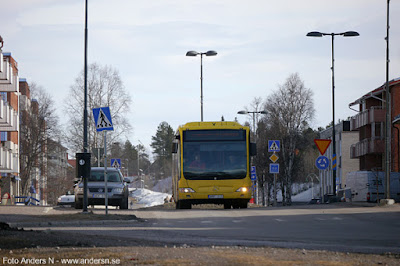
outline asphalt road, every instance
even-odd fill
[[[58,214],[76,213],[78,210],[65,208],[61,211],[43,207],[16,207],[10,206],[0,207],[0,220],[27,229],[79,232],[83,235],[99,235],[130,239],[137,241],[141,239],[162,242],[169,244],[182,244],[204,246],[220,245],[229,246],[248,246],[256,247],[260,246],[313,249],[347,252],[376,253],[390,253],[400,254],[400,204],[382,207],[378,206],[368,207],[345,203],[326,205],[307,205],[284,207],[255,208],[240,210],[208,209],[177,210],[171,209],[156,209],[110,210],[110,214],[135,215],[140,220],[91,222],[59,221],[49,224],[28,219],[29,215],[44,216]],[[94,213],[102,213],[105,211],[97,208]]]

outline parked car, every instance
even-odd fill
[[[58,196],[57,205],[60,206],[74,206],[75,204],[75,195],[71,194],[65,194],[67,195],[63,195],[59,197]]]
[[[128,209],[128,199],[129,195],[128,184],[126,184],[131,182],[128,178],[123,178],[123,176],[119,170],[115,168],[107,168],[107,185],[108,205],[113,206],[118,206],[122,209]],[[87,193],[88,197],[88,205],[105,205],[105,192],[104,171],[104,167],[91,167],[91,175],[88,179],[88,189]],[[75,209],[82,209],[83,205],[83,180],[80,180],[75,187]]]

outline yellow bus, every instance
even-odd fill
[[[172,158],[173,162],[172,171],[173,196],[177,209],[190,209],[193,204],[223,204],[225,209],[236,208],[246,208],[251,196],[250,157],[256,154],[256,148],[255,143],[250,143],[250,132],[249,127],[243,126],[236,122],[229,122],[221,121],[219,122],[191,122],[179,127],[176,133],[172,151]]]

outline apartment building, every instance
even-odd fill
[[[10,194],[12,202],[24,200],[17,198],[21,196],[31,196],[37,199],[42,206],[47,204],[46,196],[47,170],[47,155],[46,135],[42,134],[40,142],[35,148],[32,143],[37,142],[37,133],[34,128],[35,124],[33,121],[40,119],[45,122],[39,113],[39,105],[37,101],[31,100],[30,89],[26,79],[19,78],[19,71],[17,62],[10,53],[2,52],[3,42],[0,36],[0,142],[0,195],[2,196],[6,193]],[[45,126],[41,129],[45,132]]]
[[[352,145],[358,141],[358,137],[359,135],[358,131],[351,131],[350,125],[350,121],[342,121],[335,125],[335,135],[337,164],[336,173],[336,190],[344,189],[346,186],[346,177],[349,172],[358,171],[359,163],[359,158],[351,158],[350,151]],[[323,188],[322,194],[333,194],[333,177],[332,164],[330,164],[329,168],[324,171],[320,171],[320,178]],[[320,132],[320,139],[332,139],[332,127]],[[332,142],[325,153],[325,154],[332,163],[333,143]]]
[[[14,196],[19,196],[21,191],[21,184],[19,158],[19,145],[20,141],[19,136],[19,88],[18,65],[10,53],[3,53],[1,49],[4,42],[1,42],[0,47],[0,142],[0,180],[3,185],[0,187],[4,189],[0,193],[2,195],[7,192]]]
[[[74,162],[74,166],[71,165],[68,158],[67,148],[62,145],[60,141],[56,141],[49,139],[47,139],[48,154],[47,159],[48,171],[47,180],[47,194],[47,202],[50,204],[56,204],[59,196],[64,194],[68,191],[71,192],[73,191],[75,168],[75,159]]]
[[[357,107],[358,114],[351,118],[350,126],[351,130],[358,130],[359,136],[357,143],[352,144],[350,154],[351,158],[359,158],[359,171],[383,171],[384,167],[385,137],[385,100],[386,96],[385,91],[386,84],[383,85],[369,92],[350,104],[349,107],[353,108]],[[400,96],[400,78],[389,81],[389,86],[391,94],[391,104],[390,102],[392,127],[391,134],[391,172],[399,172],[399,140],[400,136],[399,134]]]

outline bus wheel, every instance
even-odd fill
[[[191,203],[189,202],[182,202],[181,205],[181,209],[191,209],[192,207]]]
[[[231,204],[229,203],[224,203],[224,209],[231,209]]]
[[[191,207],[191,203],[182,201],[178,200],[180,201],[177,201],[176,205],[176,209],[191,209],[192,205]]]
[[[239,206],[242,210],[243,209],[247,208],[248,204],[247,205],[247,201],[241,201],[240,203],[239,201]]]

